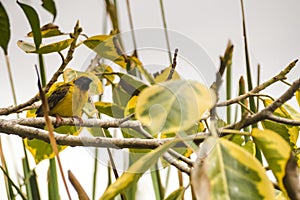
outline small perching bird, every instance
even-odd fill
[[[53,116],[68,117],[80,117],[82,114],[82,110],[84,106],[88,101],[89,96],[88,93],[89,87],[92,80],[86,76],[80,76],[75,79],[67,83],[58,83],[52,87],[55,87],[53,91],[48,98],[49,111],[49,115]],[[41,105],[36,111],[37,118],[44,115],[43,107]]]

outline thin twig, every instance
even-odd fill
[[[167,152],[163,155],[163,158],[172,165],[174,166],[181,171],[186,173],[186,174],[190,175],[190,170],[191,172],[190,168],[185,165],[184,165],[178,161]]]
[[[254,88],[250,91],[233,99],[228,100],[220,103],[216,104],[217,107],[221,107],[230,105],[238,102],[246,98],[250,97],[250,96],[259,92],[263,90],[272,84],[278,81],[280,81],[286,79],[286,76],[296,64],[298,60],[296,60],[291,63],[283,70],[278,74],[267,81]]]
[[[281,123],[286,125],[299,126],[300,126],[300,121],[296,120],[288,119],[289,118],[284,118],[277,116],[273,114],[269,114],[268,116],[267,114],[267,119],[268,119],[275,122]]]
[[[14,106],[18,105],[17,104],[16,94],[13,80],[11,69],[9,60],[8,55],[5,55],[5,58],[8,72],[9,76],[10,86],[11,84],[11,89],[13,96]]]
[[[67,185],[66,180],[62,166],[61,162],[57,145],[54,135],[54,129],[52,124],[49,118],[49,107],[47,99],[45,93],[42,88],[41,80],[39,76],[37,66],[35,66],[38,78],[38,86],[40,98],[42,102],[42,106],[44,111],[44,116],[47,129],[49,134],[49,138],[52,149],[57,159],[59,168],[60,170],[62,179],[67,193],[68,197],[70,200],[72,199],[70,193],[69,189]]]
[[[76,191],[78,195],[79,200],[89,200],[89,198],[87,194],[84,189],[80,183],[74,175],[69,169],[68,171],[68,176],[69,180],[72,184]]]
[[[173,60],[171,67],[170,73],[169,74],[167,80],[171,80],[175,71],[176,66],[177,64],[177,63],[176,59],[177,61],[178,49],[175,49]]]
[[[292,98],[294,94],[298,89],[300,86],[300,79],[299,79],[295,81],[288,90],[284,93],[276,100],[271,104],[259,112],[253,115],[249,116],[242,120],[234,124],[230,125],[224,128],[230,129],[229,128],[238,130],[263,120],[268,119],[274,120],[279,119],[272,116],[273,115],[272,113],[278,108],[291,98]]]

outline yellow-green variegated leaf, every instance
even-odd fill
[[[183,199],[185,190],[186,189],[182,186],[180,187],[176,190],[171,193],[165,200],[179,200]]]
[[[95,102],[94,104],[96,108],[99,112],[100,113],[107,115],[114,118],[123,118],[124,116],[124,109],[117,105],[113,103],[109,102]]]
[[[121,54],[123,54],[123,51],[120,46],[117,37],[112,35],[98,35],[90,37],[84,41],[83,40],[83,44],[94,51],[100,56],[102,57],[110,60],[121,66],[122,68],[126,68],[126,64],[125,57]]]
[[[175,145],[178,141],[179,140],[173,140],[173,141],[166,143],[165,144],[146,154],[139,159],[129,167],[127,171],[122,174],[113,184],[109,185],[109,186],[104,193],[100,198],[100,200],[108,200],[112,199],[127,188],[131,186],[138,181],[143,174],[144,173],[154,164],[156,163],[160,156],[161,156],[170,148]]]
[[[43,160],[48,159],[54,158],[55,157],[55,153],[53,152],[51,144],[45,142],[37,139],[24,139],[24,142],[26,147],[32,155],[33,156],[36,163],[37,164]],[[61,134],[72,135],[78,135],[82,129],[74,126],[63,126],[56,128],[54,131]],[[67,146],[57,145],[58,151],[60,152],[66,148],[67,148]]]
[[[34,45],[34,44],[19,40],[17,43],[20,48],[27,53],[32,53],[45,54],[62,51],[63,50],[70,46],[71,42],[72,44],[73,39],[71,38],[72,39],[68,39],[53,43],[45,45],[41,45],[37,51]]]
[[[135,111],[136,113],[136,118],[149,128],[152,134],[160,132],[177,132],[186,130],[190,128],[203,117],[204,114],[214,105],[216,98],[213,92],[205,86],[195,81],[181,80],[174,81],[169,81],[151,86],[143,90],[139,95]]]
[[[49,23],[40,28],[41,31],[41,34],[43,38],[44,38],[52,37],[61,35],[65,34],[60,31],[58,26],[52,23]],[[33,37],[33,32],[30,32],[26,35],[29,37]]]
[[[155,82],[158,83],[159,83],[167,81],[169,75],[172,68],[172,66],[168,67],[161,71],[161,73],[155,74]],[[180,78],[180,77],[176,70],[175,69],[171,80],[179,80]]]
[[[254,138],[255,142],[262,151],[269,165],[269,167],[272,171],[276,178],[278,182],[278,184],[281,190],[286,194],[286,190],[283,183],[283,180],[285,176],[285,171],[287,163],[291,153],[291,149],[289,145],[281,136],[274,132],[270,130],[264,129],[266,130],[260,130],[256,128],[252,130],[252,135]]]
[[[200,153],[202,160],[201,165],[196,165],[192,174],[192,182],[195,192],[200,200],[204,198],[214,200],[238,200],[242,199],[244,200],[248,199],[250,200],[257,199],[274,200],[274,190],[272,184],[268,178],[264,169],[260,162],[253,156],[246,151],[241,147],[227,140],[210,137],[202,145]],[[202,190],[203,183],[208,190],[208,193]]]
[[[297,147],[296,143],[297,143],[298,138],[299,134],[299,127],[297,126],[292,126],[279,123],[268,120],[264,120],[266,121],[262,121],[262,124],[265,129],[269,129],[272,130],[282,136],[290,145],[292,149],[296,149]],[[287,111],[290,110],[291,112],[291,108],[286,109],[284,108],[288,106],[282,106],[275,110],[273,114],[280,117],[291,119],[298,120],[297,117],[294,112],[291,114]],[[264,101],[264,106],[266,107],[272,103],[274,101],[267,99],[265,100]]]
[[[107,80],[105,85],[107,86],[108,85],[112,84],[115,78],[115,74],[113,73],[113,69],[109,66],[102,63],[101,64],[93,68],[91,72],[97,75],[100,80],[106,79]]]
[[[300,106],[300,89],[298,89],[295,93],[296,99],[299,106]]]

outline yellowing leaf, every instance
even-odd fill
[[[240,199],[261,199],[272,200],[275,198],[272,184],[269,180],[263,167],[259,161],[241,147],[227,140],[211,137],[209,137],[202,145],[200,153],[202,161],[200,165],[197,165],[192,173],[192,183],[194,186],[194,191],[201,196],[202,188],[197,187],[197,184],[204,175],[208,177],[208,181],[210,186],[209,195],[209,199],[214,200],[225,199],[223,200]],[[203,173],[196,173],[201,169]]]
[[[168,80],[167,79],[169,75],[172,68],[172,66],[171,66],[167,68],[166,68],[159,73],[154,75],[155,77],[155,82],[158,83],[164,82]],[[174,72],[171,80],[179,80],[180,78],[180,77],[176,70]]]
[[[30,139],[24,139],[24,142],[26,147],[30,152],[33,156],[36,163],[37,164],[41,161],[45,159],[55,158],[55,155],[50,144],[43,141],[37,139],[33,139],[29,140]],[[80,133],[81,129],[82,128],[79,129],[73,126],[62,126],[55,129],[55,132],[63,134],[73,135],[77,135]],[[66,146],[65,146],[57,145],[59,152],[68,147]]]
[[[98,76],[100,80],[104,79],[105,77],[106,81],[107,79],[106,86],[112,84],[115,78],[115,75],[113,73],[113,69],[109,66],[104,64],[100,64],[100,65],[95,67],[92,72],[93,73],[97,76]]]
[[[269,167],[272,171],[276,178],[278,182],[278,184],[281,190],[287,195],[286,190],[283,183],[283,180],[285,176],[285,171],[288,159],[289,159],[291,153],[291,149],[289,145],[281,136],[274,132],[270,130],[264,129],[266,130],[260,130],[256,128],[252,130],[252,135],[254,138],[255,142],[262,151],[269,165]]]
[[[110,60],[121,66],[122,68],[126,68],[126,64],[124,54],[123,56],[123,51],[120,47],[117,37],[112,35],[98,35],[90,37],[84,41],[83,40],[83,44],[94,51],[100,56],[102,57]]]
[[[41,45],[39,49],[37,51],[34,45],[30,43],[20,40],[17,43],[20,48],[27,53],[32,53],[45,54],[62,51],[63,50],[70,46],[71,42],[72,44],[73,39],[68,39],[64,40],[57,42],[45,45]]]
[[[128,71],[136,68],[137,67],[141,67],[141,63],[139,59],[134,56],[130,56],[125,54],[123,49],[121,47],[118,40],[118,37],[114,35],[98,35],[90,37],[84,41],[83,42],[84,45],[91,49],[95,52],[100,56],[109,60],[117,64],[123,68],[128,70]]]
[[[298,104],[300,107],[300,89],[298,89],[295,93],[295,96]]]
[[[124,111],[124,116],[129,116],[130,114],[134,114],[137,101],[138,97],[137,96],[133,96],[129,101]]]
[[[151,166],[157,162],[158,158],[170,148],[176,144],[179,140],[174,140],[170,142],[169,142],[146,154],[139,159],[133,164],[129,167],[129,169],[120,176],[113,184],[109,185],[109,186],[101,197],[100,200],[108,200],[112,199],[127,188],[137,182],[140,178]]]
[[[180,80],[170,81],[148,87],[141,92],[138,98],[136,108],[136,118],[149,128],[153,135],[154,134],[160,132],[176,132],[189,129],[203,117],[204,113],[208,111],[214,104],[216,100],[214,93],[204,85],[194,81]]]
[[[63,33],[58,29],[60,28],[52,23],[50,23],[45,25],[39,30],[41,30],[41,34],[43,38],[51,37],[56,36],[63,35]],[[29,37],[33,37],[33,32],[30,32],[26,35]]]
[[[267,120],[266,120],[262,122],[262,124],[265,129],[269,129],[272,130],[282,136],[290,145],[293,149],[297,148],[296,144],[298,139],[299,133],[299,127],[297,126],[292,126],[279,123]],[[298,120],[298,117],[294,110],[290,107],[287,106],[289,105],[284,105],[275,110],[274,115],[285,118],[291,119]],[[266,107],[272,103],[273,101],[268,99],[264,101],[264,106]],[[290,110],[291,114],[287,111]]]

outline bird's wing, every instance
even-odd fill
[[[68,92],[71,85],[72,84],[63,84],[54,91],[48,98],[49,111],[50,110],[51,110],[61,101],[62,101]],[[43,109],[42,105],[37,109],[36,113],[38,117],[40,117],[44,115]]]

